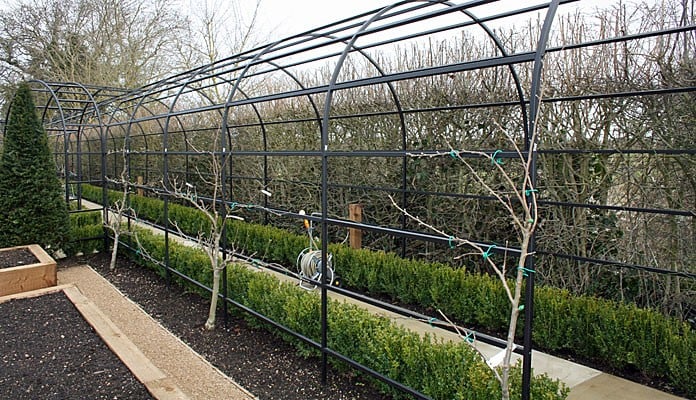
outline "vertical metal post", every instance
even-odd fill
[[[328,217],[328,130],[329,123],[328,120],[330,109],[330,94],[327,100],[327,107],[321,132],[321,163],[322,167],[321,182],[321,340],[322,360],[321,383],[326,385],[328,378],[328,355],[327,351],[328,341],[328,304],[327,297],[328,295],[326,281],[328,257],[328,245],[329,241],[327,221]]]
[[[546,50],[552,24],[555,17],[560,0],[553,0],[548,7],[537,46],[533,69],[529,117],[529,127],[525,136],[525,146],[529,161],[530,189],[536,189],[537,179],[537,127],[536,123],[538,118],[542,92],[541,83],[541,76],[543,68],[543,60]],[[534,301],[534,273],[528,273],[525,289],[525,316],[523,346],[524,346],[523,357],[522,400],[530,400],[530,391],[532,375],[531,365],[532,361]],[[532,232],[529,245],[529,254],[524,267],[531,271],[535,271],[536,232]],[[529,205],[535,199],[533,191],[528,198]],[[534,207],[531,207],[532,213],[531,217],[536,220],[537,216]]]
[[[82,129],[80,129],[77,134],[76,142],[77,154],[77,164],[76,173],[77,183],[75,184],[76,190],[75,194],[77,199],[77,210],[82,209],[82,183],[83,179],[82,162],[82,144],[81,146]]]
[[[170,188],[168,176],[168,129],[165,129],[163,133],[163,183],[165,190],[163,208],[163,221],[162,221],[164,229],[164,263],[167,285],[171,284],[171,274],[169,262],[169,229],[170,231],[168,211],[170,198]]]
[[[131,180],[131,153],[130,155],[131,146],[130,133],[127,129],[124,141],[124,149],[126,153],[124,162],[126,171],[125,178],[125,182],[121,183],[127,187],[124,190],[125,195],[122,201],[124,202],[124,211],[126,211],[128,231],[131,229],[132,219],[130,214],[125,207],[126,206],[130,207],[130,190],[129,188]]]
[[[392,8],[386,7],[379,12],[375,14],[358,29],[345,47],[337,62],[327,89],[326,94],[321,130],[321,149],[320,149],[322,164],[321,187],[321,247],[321,260],[322,264],[321,283],[321,324],[322,336],[321,340],[322,354],[322,383],[327,384],[328,344],[328,325],[327,286],[326,282],[328,257],[328,246],[329,242],[328,231],[328,182],[329,132],[330,117],[334,93],[340,72],[350,51],[354,49],[355,43],[359,36],[363,32],[376,20]]]
[[[401,206],[403,210],[406,210],[408,205],[407,190],[408,180],[408,156],[404,153],[402,163],[401,202]],[[401,257],[406,259],[407,255],[406,253],[407,247],[407,239],[404,235],[401,239]],[[402,130],[402,148],[405,153],[407,150],[407,144],[406,131],[404,127]],[[406,231],[407,218],[405,214],[401,212],[401,229]],[[403,127],[404,124],[403,119],[403,115],[400,115]]]
[[[108,213],[107,209],[108,205],[108,201],[106,179],[106,174],[107,164],[106,160],[107,152],[107,140],[106,138],[108,130],[108,126],[106,130],[100,130],[100,141],[101,163],[101,175],[102,197],[102,208],[104,223],[108,222]],[[104,252],[108,251],[108,237],[107,232],[105,227],[103,230],[103,250]]]
[[[268,185],[269,181],[268,174],[268,156],[267,135],[266,131],[265,126],[262,126],[264,155],[263,156],[263,189],[268,191]],[[263,205],[265,209],[268,209],[269,203],[268,196],[263,196]],[[263,224],[266,225],[269,223],[269,213],[264,211],[264,217]]]
[[[220,170],[220,191],[221,203],[220,201],[222,223],[221,230],[221,250],[223,257],[222,279],[223,315],[223,323],[226,327],[228,323],[228,305],[227,300],[228,296],[227,285],[227,264],[225,260],[227,249],[226,227],[227,223],[227,200],[226,190],[227,176],[226,168],[230,167],[230,177],[232,173],[231,155],[227,158],[226,154],[228,154],[227,129],[223,130],[221,128],[220,133],[221,137]],[[217,199],[213,199],[213,207],[218,207]],[[230,182],[230,196],[232,193],[232,182]],[[229,166],[226,165],[228,160],[229,160]]]
[[[69,174],[69,137],[70,135],[68,131],[64,129],[63,133],[64,143],[64,151],[63,174],[64,182],[65,200],[67,205],[69,206],[69,178],[68,180]]]

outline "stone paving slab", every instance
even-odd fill
[[[634,382],[611,375],[598,370],[538,351],[533,351],[532,358],[532,367],[535,374],[546,374],[552,378],[561,380],[571,390],[567,400],[678,400],[682,398]],[[374,313],[388,317],[396,323],[414,332],[435,336],[444,340],[455,341],[464,340],[455,333],[437,327],[426,322],[406,317],[354,299],[337,293],[329,292],[329,297],[336,300],[352,303],[369,310]],[[483,355],[489,358],[502,350],[497,347],[476,341],[475,346]],[[284,281],[291,281],[295,280],[286,275],[255,265],[248,268],[263,273],[269,273]],[[520,355],[513,355],[519,360]]]

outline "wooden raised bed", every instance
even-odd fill
[[[54,259],[49,255],[38,245],[33,245],[19,246],[8,248],[0,249],[0,252],[8,252],[21,249],[25,249],[32,253],[37,261],[36,263],[12,267],[0,268],[0,296],[2,296],[54,286],[57,284],[56,263]]]

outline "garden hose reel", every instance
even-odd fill
[[[321,282],[323,269],[322,260],[322,251],[317,245],[313,233],[313,223],[307,219],[303,220],[304,226],[307,231],[309,238],[309,246],[301,251],[298,256],[296,262],[298,273],[300,279],[299,286],[304,289],[309,290],[314,290],[317,286],[317,282]],[[339,282],[335,274],[332,261],[333,257],[332,253],[327,253],[326,262],[327,260],[326,271],[326,283],[338,286]],[[300,210],[300,215],[304,215],[304,211]]]

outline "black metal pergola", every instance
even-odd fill
[[[631,89],[588,93],[580,90],[547,91],[556,75],[544,71],[546,59],[578,51],[694,33],[695,25],[677,25],[658,30],[561,45],[553,41],[554,23],[561,11],[576,1],[522,2],[516,6],[491,0],[465,1],[405,0],[308,31],[169,77],[134,90],[98,87],[74,83],[32,81],[38,105],[54,149],[57,165],[65,177],[66,201],[72,188],[91,183],[107,189],[109,177],[117,177],[125,161],[130,181],[141,176],[136,186],[155,195],[165,194],[172,177],[201,184],[202,155],[212,154],[221,160],[222,201],[232,204],[253,204],[261,222],[287,225],[307,218],[319,225],[321,243],[336,241],[336,230],[352,228],[395,239],[393,250],[409,257],[408,241],[449,249],[453,237],[434,233],[414,224],[401,213],[391,209],[391,223],[349,220],[340,209],[345,202],[391,196],[404,211],[419,207],[421,199],[443,199],[448,202],[497,201],[481,191],[458,190],[455,177],[435,173],[451,166],[442,163],[453,150],[460,157],[513,163],[522,156],[531,160],[528,171],[541,208],[568,210],[598,210],[694,220],[694,206],[677,208],[612,201],[562,201],[544,196],[548,181],[538,165],[539,158],[585,155],[600,157],[676,157],[693,162],[696,149],[688,144],[669,147],[634,145],[627,141],[624,147],[588,148],[549,145],[545,138],[559,134],[542,114],[545,108],[613,102],[619,114],[623,103],[645,99],[694,95],[694,85],[647,84]],[[525,269],[535,271],[541,257],[621,270],[628,269],[691,279],[696,277],[691,269],[671,269],[657,263],[631,261],[611,254],[574,253],[538,244],[533,236]],[[320,282],[322,305],[322,338],[318,344],[250,310],[255,315],[322,350],[325,381],[327,356],[335,357],[417,397],[425,396],[338,353],[327,346],[327,298],[330,290],[421,318],[420,314],[390,306],[325,281]],[[529,399],[535,273],[526,276],[523,341],[514,351],[523,356],[523,399]],[[525,18],[539,18],[536,36],[513,48],[502,34],[502,27]],[[461,45],[472,39],[487,44],[481,53],[460,52],[451,56],[436,50],[439,44],[461,36]],[[521,253],[514,242],[471,236],[466,239],[505,257]],[[505,115],[506,127],[485,126],[475,123],[493,115]],[[168,213],[169,196],[164,196],[164,236],[173,232]],[[504,348],[505,340],[479,333],[477,339]],[[274,202],[274,197],[259,195],[259,190],[286,194],[287,203]],[[429,47],[440,57],[417,59],[418,48]],[[489,133],[504,128],[511,143]],[[469,94],[454,93],[467,86],[485,88]],[[355,171],[354,179],[346,181],[337,171]],[[327,246],[322,246],[322,266],[327,266]],[[465,148],[473,136],[479,147]],[[479,151],[481,156],[457,151],[461,149]],[[317,212],[313,215],[299,214],[301,208]],[[504,88],[486,91],[487,85]],[[169,271],[167,254],[162,262]],[[440,187],[431,183],[440,178]]]

